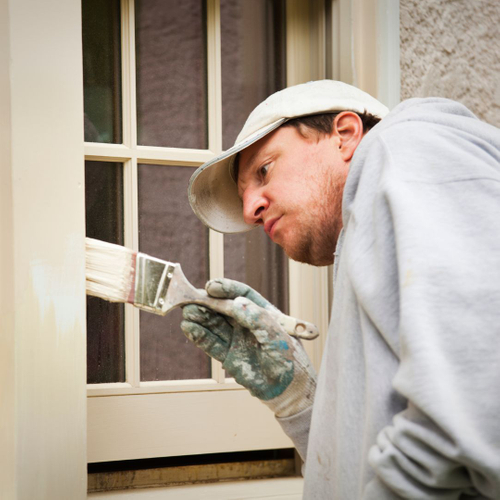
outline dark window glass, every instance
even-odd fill
[[[283,312],[287,314],[289,309],[288,290],[288,260],[282,249],[270,240],[261,227],[247,233],[224,235],[224,273],[225,277],[246,283],[260,293]]]
[[[124,305],[105,301],[99,298],[88,296],[87,301],[87,382],[93,384],[125,381]],[[86,198],[86,233],[88,237],[118,244],[123,244],[123,164],[87,161],[85,165]]]
[[[189,281],[197,288],[203,288],[208,278],[208,231],[192,212],[187,199],[187,187],[189,179],[195,169],[187,167],[148,165],[139,165],[139,237],[140,251],[164,260],[181,264],[184,273]],[[179,326],[182,319],[181,309],[176,309],[164,317],[144,312],[140,315],[141,381],[209,378],[211,373],[210,359],[184,336]]]
[[[200,0],[136,0],[136,47],[138,144],[152,146],[206,149],[207,145],[206,18],[205,2]]]
[[[82,24],[84,93],[84,119],[85,141],[89,142],[112,143],[122,143],[121,78],[120,32],[120,0],[82,0]]]

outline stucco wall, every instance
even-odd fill
[[[500,0],[400,0],[401,74],[401,100],[413,97],[438,96],[451,98],[461,102],[471,109],[479,118],[500,127]]]

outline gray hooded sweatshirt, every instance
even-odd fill
[[[397,107],[362,140],[352,160],[343,198],[343,229],[337,245],[334,274],[334,296],[331,323],[323,357],[313,409],[279,421],[305,460],[305,498],[312,500],[460,499],[473,498],[500,499],[500,130],[478,120],[468,109],[453,101],[433,98],[408,100]]]

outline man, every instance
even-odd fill
[[[372,97],[341,82],[323,81],[299,85],[274,94],[252,112],[232,149],[200,168],[190,181],[189,194],[192,208],[204,223],[221,232],[243,231],[260,224],[291,258],[315,265],[334,264],[334,295],[331,324],[318,381],[299,342],[288,336],[267,311],[273,307],[246,285],[222,279],[209,282],[206,288],[212,296],[235,299],[230,319],[193,305],[185,307],[182,327],[186,335],[208,354],[221,361],[228,372],[271,408],[305,461],[305,498],[346,500],[500,498],[500,136],[497,129],[479,121],[463,105],[444,99],[415,99],[403,103],[390,113]]]

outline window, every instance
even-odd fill
[[[289,84],[320,77],[324,40],[323,30],[312,30],[311,25],[324,25],[323,2],[268,0],[191,0],[183,2],[172,0],[82,0],[83,35],[87,236],[125,245],[163,259],[181,263],[185,275],[198,288],[211,278],[223,275],[252,285],[282,310],[315,322],[324,321],[328,306],[326,273],[288,262],[282,251],[259,230],[240,235],[223,236],[204,227],[191,211],[187,199],[187,183],[195,168],[232,145],[249,112],[265,97]],[[88,298],[87,342],[88,348],[88,461],[93,462],[232,451],[291,447],[269,410],[229,378],[219,364],[189,343],[180,330],[180,309],[161,317],[135,310],[131,305],[109,304],[97,298]],[[321,290],[319,298],[308,289],[290,286],[300,280]],[[313,359],[318,360],[321,342],[309,346]],[[301,49],[293,46],[302,40]]]
[[[0,490],[5,497],[37,498],[42,482],[46,498],[85,498],[86,458],[93,461],[211,452],[217,449],[256,449],[268,436],[270,447],[282,446],[273,442],[281,431],[271,427],[274,419],[260,402],[239,398],[246,391],[225,389],[197,392],[168,392],[169,386],[162,381],[163,393],[146,386],[134,393],[127,381],[135,366],[129,366],[134,337],[130,335],[130,307],[124,307],[123,345],[118,350],[113,339],[109,344],[119,356],[113,361],[116,371],[88,386],[88,406],[85,402],[84,315],[84,217],[82,120],[83,108],[80,1],[40,2],[17,1],[3,4],[0,55],[5,63],[1,74],[0,99],[3,105],[1,150],[2,154],[2,252],[3,320],[1,360],[2,407],[4,467]],[[326,67],[322,74],[321,35],[323,1],[286,0],[286,85],[327,75],[367,88],[366,81],[351,76],[354,65],[363,66],[364,49],[382,45],[377,54],[377,94],[389,106],[399,95],[399,79],[385,67],[399,68],[397,53],[399,35],[397,2],[384,0],[378,13],[389,12],[386,23],[347,0],[326,0],[327,8],[331,3],[333,23],[326,23]],[[110,199],[108,192],[101,201],[104,207],[123,206],[123,233],[127,246],[132,244],[130,205],[135,203],[129,173],[140,149],[130,150],[130,76],[131,6],[126,1],[104,18],[98,10],[95,14],[101,24],[117,13],[119,21],[95,29],[94,37],[107,37],[119,51],[105,54],[101,64],[116,68],[112,73],[104,69],[95,72],[93,85],[103,87],[108,99],[87,133],[101,134],[86,137],[85,152],[88,162],[100,162],[107,167],[88,170],[87,175],[102,175],[106,183],[123,184],[122,201]],[[327,281],[322,270],[312,270],[289,263],[289,292],[290,314],[315,322],[324,331],[328,305],[324,292]],[[213,60],[220,52],[217,4],[207,3],[207,58]],[[206,150],[190,150],[194,167],[217,152],[211,144]],[[153,160],[180,161],[181,151],[159,149]],[[207,106],[220,102],[220,84],[208,85]],[[319,360],[321,340],[307,345],[313,360]],[[198,449],[184,438],[191,432],[197,433]],[[146,148],[139,153],[147,164],[154,148]],[[217,235],[209,240],[209,249],[222,247]],[[218,269],[211,267],[214,275],[222,273],[224,265],[218,260]],[[188,444],[184,447],[176,442],[176,433]],[[221,401],[228,394],[236,396],[234,400]],[[262,437],[262,429],[269,424],[270,431]],[[89,453],[85,452],[87,426]],[[280,482],[273,491],[281,495]],[[380,55],[387,60],[380,67]],[[111,0],[101,4],[118,5]],[[295,286],[299,274],[301,287]],[[64,475],[60,472],[64,456]]]

